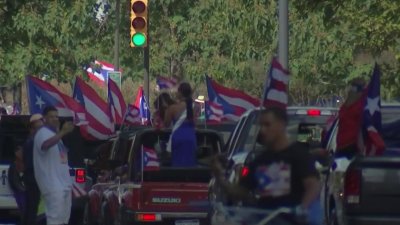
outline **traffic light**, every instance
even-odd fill
[[[130,33],[131,37],[130,44],[131,47],[146,47],[148,43],[148,39],[147,41],[148,35],[147,36],[148,28],[148,0],[131,0],[131,26]]]

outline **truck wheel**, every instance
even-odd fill
[[[101,209],[102,217],[101,225],[113,225],[113,219],[111,215],[110,216],[110,211],[109,206],[107,202],[103,202],[102,205]]]
[[[86,203],[85,206],[84,210],[83,223],[85,225],[98,225],[97,221],[94,219],[91,213],[89,203]]]

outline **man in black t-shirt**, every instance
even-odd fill
[[[281,207],[291,207],[295,208],[296,216],[314,224],[318,224],[321,219],[321,215],[315,215],[320,213],[320,207],[318,199],[320,192],[320,185],[317,171],[316,171],[314,162],[307,148],[299,143],[290,143],[286,130],[287,120],[286,111],[279,108],[271,107],[262,111],[260,117],[260,127],[259,140],[265,147],[265,149],[256,153],[251,153],[247,161],[248,172],[245,176],[241,178],[239,185],[235,185],[228,182],[224,179],[222,166],[218,163],[214,163],[214,173],[216,180],[225,191],[229,195],[236,200],[240,200],[247,204],[255,205],[260,208],[267,209],[275,209]],[[309,210],[312,215],[307,213]]]

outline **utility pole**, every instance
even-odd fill
[[[278,42],[278,57],[279,61],[283,67],[284,69],[289,70],[288,53],[289,53],[288,48],[289,43],[288,34],[289,34],[288,29],[289,29],[288,22],[288,1],[290,0],[279,0],[279,21]]]
[[[120,0],[116,0],[116,5],[115,3],[116,11],[116,26],[115,30],[114,49],[114,61],[115,71],[119,71],[119,56],[120,38],[120,27],[119,29],[120,23]]]

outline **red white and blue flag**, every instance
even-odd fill
[[[240,116],[248,110],[260,106],[260,100],[248,95],[242,91],[229,88],[223,86],[214,81],[210,77],[206,76],[207,89],[209,101],[213,102],[217,102],[222,105],[224,118],[235,121],[239,120]]]
[[[134,106],[135,106],[139,109],[142,122],[143,125],[147,125],[150,121],[150,111],[145,97],[143,91],[143,87],[140,87],[137,94]]]
[[[13,106],[12,110],[11,115],[20,115],[21,113],[21,109],[19,104],[18,103],[14,103]]]
[[[105,86],[108,80],[108,73],[109,71],[113,71],[115,70],[114,66],[110,63],[103,61],[95,60],[94,65],[96,66],[94,67],[88,67],[86,70],[88,75],[90,79],[98,85],[101,86]]]
[[[142,121],[140,115],[140,111],[136,106],[132,105],[129,104],[126,112],[125,119],[124,123],[130,125],[138,125],[142,124]]]
[[[156,151],[153,149],[142,146],[143,156],[143,171],[159,170],[160,166],[160,165]]]
[[[178,80],[174,77],[170,78],[161,76],[157,76],[156,81],[157,85],[160,90],[165,89],[169,89],[173,88],[178,84]]]
[[[205,104],[205,113],[206,121],[212,123],[218,123],[222,121],[224,116],[223,107],[222,105],[215,101],[215,102],[210,101],[206,101]]]
[[[84,137],[90,140],[106,140],[113,136],[115,130],[109,106],[96,92],[94,89],[93,89],[80,78],[76,77],[73,96],[75,100],[79,102],[86,110],[86,116],[89,122],[88,126],[87,131],[84,135]]]
[[[368,92],[365,101],[365,105],[363,113],[362,126],[362,136],[361,134],[363,140],[361,148],[362,153],[369,156],[378,155],[382,155],[385,148],[385,144],[379,133],[381,132],[382,128],[381,104],[380,93],[380,75],[381,73],[378,65],[375,64],[372,77],[367,89]]]
[[[126,113],[126,109],[127,109],[125,101],[119,87],[118,86],[112,79],[109,79],[108,84],[108,102],[112,116],[113,120],[116,124],[122,124],[124,118],[123,118]]]
[[[268,76],[265,88],[263,99],[263,103],[264,107],[273,106],[284,108],[286,109],[288,102],[288,92],[289,72],[283,68],[276,58],[273,58],[269,72],[269,76]]]
[[[80,125],[87,124],[86,116],[86,112],[84,108],[71,97],[66,95],[53,86],[49,83],[38,78],[31,76],[26,77],[27,84],[27,88],[29,109],[31,114],[39,113],[41,114],[44,108],[48,106],[53,106],[57,109],[59,116],[68,117],[73,117],[76,125]]]

